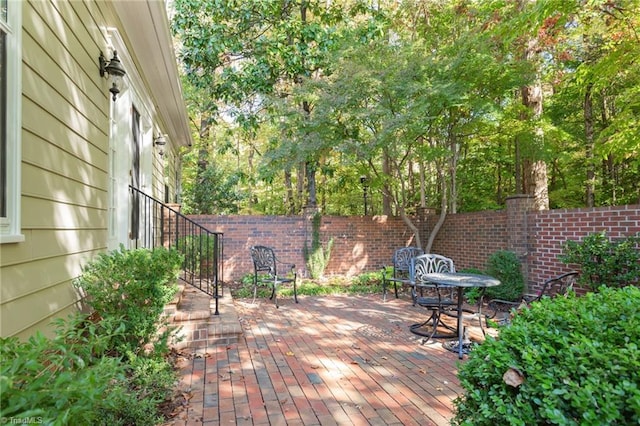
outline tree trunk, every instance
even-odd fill
[[[457,173],[458,147],[457,138],[455,132],[455,121],[457,118],[453,109],[450,113],[450,122],[448,128],[449,150],[451,154],[449,161],[450,191],[450,197],[448,197],[451,213],[456,215],[457,211]]]
[[[292,177],[291,172],[288,168],[284,173],[284,181],[286,189],[286,197],[285,204],[287,207],[287,212],[291,215],[295,214],[295,204],[293,187],[292,182]]]
[[[389,186],[385,182],[385,189],[382,195],[382,214],[385,215],[390,216],[393,214],[392,207],[392,203],[391,190]],[[384,176],[391,176],[392,170],[388,152],[385,150],[383,153],[383,165],[382,163],[383,171]]]
[[[523,177],[525,185],[525,193],[534,196],[534,205],[536,210],[547,210],[549,207],[548,186],[547,169],[545,161],[540,158],[544,148],[544,132],[541,126],[537,123],[540,119],[542,115],[542,89],[540,81],[536,81],[533,85],[522,87],[521,92],[523,105],[530,109],[531,113],[531,119],[535,125],[531,149],[527,150],[529,154],[523,162]],[[532,40],[528,45],[525,55],[528,60],[534,61],[536,41]]]
[[[585,158],[587,166],[585,195],[586,207],[595,207],[595,179],[594,148],[594,125],[593,110],[592,89],[593,85],[591,83],[587,85],[584,100],[584,119],[585,133],[586,149]]]
[[[448,200],[447,193],[447,185],[444,177],[442,171],[438,171],[439,176],[438,181],[439,179],[441,190],[441,208],[439,217],[437,222],[430,234],[427,244],[424,248],[425,253],[430,253],[434,242],[436,237],[443,225],[446,219],[447,213]]]

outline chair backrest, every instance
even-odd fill
[[[578,279],[579,273],[575,271],[570,271],[572,272],[565,273],[553,278],[546,280],[540,293],[535,300],[540,300],[544,296],[548,296],[553,297],[559,295],[565,295],[572,290],[574,285]]]
[[[409,272],[411,267],[411,259],[417,256],[424,254],[424,252],[421,248],[417,247],[403,247],[395,250],[393,258],[394,273],[401,272]]]
[[[275,254],[272,248],[258,245],[250,247],[251,256],[254,266],[255,273],[264,272],[268,273],[274,276],[277,275]]]
[[[413,258],[411,261],[411,280],[415,283],[428,283],[429,281],[423,277],[427,274],[447,272],[455,273],[455,267],[452,259],[436,254],[424,254]]]

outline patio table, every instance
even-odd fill
[[[424,276],[425,279],[441,286],[456,287],[457,291],[457,335],[458,339],[457,346],[452,346],[452,350],[457,350],[460,359],[462,359],[464,351],[463,338],[464,331],[463,326],[463,288],[480,288],[484,289],[502,284],[498,279],[485,275],[466,273],[431,273]]]

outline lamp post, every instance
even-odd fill
[[[365,217],[366,216],[368,212],[367,203],[368,180],[366,176],[362,175],[360,178],[360,181],[362,185],[363,189],[364,212]]]

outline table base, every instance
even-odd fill
[[[462,342],[462,350],[460,350],[460,342],[457,340],[447,341],[442,343],[442,346],[447,350],[455,353],[462,354],[466,354],[468,355],[476,344],[477,343],[471,342]]]

